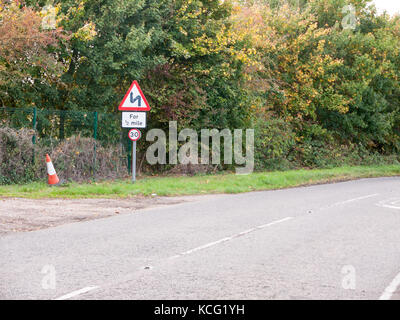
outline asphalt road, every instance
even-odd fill
[[[232,195],[221,195],[197,201],[96,220],[68,224],[44,230],[7,235],[0,238],[0,299],[7,299],[396,299],[400,299],[400,178],[380,178],[281,190]]]

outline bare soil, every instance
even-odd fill
[[[0,236],[10,233],[32,231],[56,226],[68,223],[76,222],[108,217],[123,214],[131,214],[141,209],[170,205],[190,201],[208,196],[183,196],[181,197],[138,197],[127,199],[72,199],[68,200],[62,199],[35,199],[13,198],[0,198]]]

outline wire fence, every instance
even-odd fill
[[[54,150],[65,140],[76,136],[83,137],[92,144],[93,152],[93,159],[85,159],[91,165],[94,178],[100,169],[98,162],[98,148],[119,147],[121,151],[118,155],[120,161],[124,162],[128,174],[131,169],[131,145],[127,136],[126,129],[121,129],[121,121],[119,113],[106,113],[64,110],[55,110],[31,108],[0,107],[0,127],[7,127],[15,129],[27,128],[33,130],[32,139],[32,144],[35,145],[39,143],[41,147],[45,147],[49,150]]]

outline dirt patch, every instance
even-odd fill
[[[59,199],[39,199],[6,198],[0,199],[0,236],[10,233],[32,231],[56,226],[68,223],[83,221],[107,217],[123,214],[131,214],[140,209],[157,207],[185,202],[198,200],[208,196],[186,196],[184,197],[138,197],[127,199],[73,199],[69,200]]]

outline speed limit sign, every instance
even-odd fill
[[[140,139],[141,137],[141,132],[137,129],[131,129],[128,134],[130,139],[133,141],[136,141]]]

